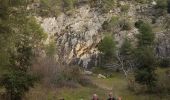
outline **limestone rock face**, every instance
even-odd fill
[[[170,33],[157,33],[156,39],[157,37],[157,42],[156,45],[157,43],[156,48],[157,55],[163,58],[166,57],[170,57]]]
[[[57,17],[52,17],[42,18],[41,16],[37,16],[36,18],[41,25],[45,32],[48,33],[48,38],[46,42],[48,44],[49,40],[54,38],[56,42],[56,46],[58,50],[57,55],[58,53],[58,58],[62,58],[64,62],[68,64],[71,63],[75,63],[87,68],[90,66],[96,66],[98,63],[98,56],[99,52],[96,47],[97,45],[104,36],[102,32],[102,26],[105,21],[109,21],[113,16],[117,16],[121,19],[125,19],[130,22],[133,25],[131,30],[121,30],[114,35],[117,46],[120,47],[123,42],[125,37],[129,37],[135,45],[136,40],[135,35],[135,34],[139,34],[138,29],[135,28],[134,25],[135,22],[140,19],[144,19],[149,22],[151,23],[153,18],[153,12],[154,14],[153,6],[156,4],[147,5],[143,5],[133,4],[129,1],[130,2],[124,1],[122,1],[121,5],[123,5],[128,4],[130,8],[126,14],[121,13],[121,8],[117,7],[117,8],[111,10],[107,13],[103,13],[99,10],[94,8],[90,8],[89,5],[86,4],[77,9],[71,14],[62,14]],[[157,35],[157,43],[156,50],[158,55],[161,56],[168,56],[170,53],[170,36],[169,38],[163,33],[158,32]],[[163,20],[159,21],[157,25]]]
[[[57,49],[59,47],[63,54],[62,56],[65,60],[68,64],[69,63],[74,59],[78,59],[77,62],[77,63],[82,65],[84,67],[88,67],[88,65],[92,58],[96,58],[98,53],[99,53],[97,49],[96,50],[96,46],[102,38],[102,33],[101,35],[100,30],[104,21],[108,20],[109,17],[112,17],[108,14],[102,14],[97,11],[90,9],[91,8],[87,5],[80,8],[73,14],[69,16],[64,14],[61,15],[56,18],[55,17],[51,18],[45,18],[37,17],[37,19],[41,24],[45,32],[49,34],[49,38],[48,39],[50,39],[50,37],[55,37]],[[94,65],[98,63],[94,61]],[[47,41],[48,44],[48,40]]]

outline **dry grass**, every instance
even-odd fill
[[[92,82],[96,84],[96,86],[80,86],[77,88],[70,88],[66,87],[60,88],[47,88],[39,84],[34,88],[26,95],[27,99],[25,100],[57,100],[60,98],[65,98],[65,100],[79,100],[81,99],[86,100],[90,100],[92,95],[93,94],[95,93],[99,95],[100,99],[101,100],[103,100],[107,98],[107,96],[108,92],[112,91],[116,97],[121,96],[123,100],[168,100],[170,99],[170,95],[166,94],[137,94],[131,91],[127,88],[127,82],[122,74],[117,72],[118,73],[114,72],[113,75],[113,77],[105,79],[98,79],[96,75],[92,76],[91,77]],[[162,77],[162,75],[168,70],[166,69],[158,69],[157,71],[158,75]]]

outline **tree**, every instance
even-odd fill
[[[54,56],[55,56],[57,51],[56,48],[54,40],[50,41],[50,42],[46,47],[46,55],[49,57],[54,58]]]
[[[28,91],[31,86],[33,86],[35,79],[34,75],[31,75],[29,72],[30,67],[35,56],[35,51],[36,53],[37,48],[40,48],[46,36],[43,31],[38,24],[37,24],[35,19],[29,16],[26,9],[29,2],[26,2],[29,0],[13,0],[15,1],[7,0],[0,0],[0,5],[2,12],[0,10],[0,45],[1,43],[0,52],[0,60],[4,61],[5,62],[0,62],[0,68],[1,72],[0,77],[1,77],[0,81],[0,85],[7,89],[6,90],[7,94],[10,99],[11,100],[21,100],[22,97],[26,91]]]
[[[30,75],[27,73],[20,71],[12,71],[3,75],[1,81],[1,85],[3,85],[7,90],[8,97],[10,97],[10,100],[22,100],[22,96],[23,96],[25,92],[29,90],[29,88],[34,86],[34,82],[38,79],[37,78],[31,75]]]
[[[167,10],[168,6],[168,0],[157,0],[157,3],[156,8],[162,9],[163,10]]]
[[[115,50],[116,46],[115,48],[115,43],[114,39],[110,36],[105,36],[103,39],[103,41],[102,39],[98,46],[99,51],[101,51],[103,53],[105,61],[111,61],[111,58],[112,60],[115,54]]]
[[[133,53],[132,46],[129,40],[126,38],[123,43],[119,51],[118,52],[116,57],[122,70],[123,71],[126,78],[127,80],[128,78],[129,71],[130,73],[132,71],[134,66],[133,63]]]
[[[134,79],[133,79],[130,77],[128,76],[133,73],[135,68],[135,64],[133,63],[135,63],[134,56],[134,52],[133,48],[134,49],[132,45],[130,40],[127,38],[126,37],[118,52],[117,53],[116,57],[118,62],[118,65],[121,67],[119,67],[122,71],[123,72],[126,79],[128,83],[128,87],[131,89],[134,89],[134,83],[135,83]]]
[[[137,35],[138,41],[138,47],[142,47],[153,46],[155,37],[154,32],[153,34],[152,29],[150,25],[146,23],[141,23],[141,25],[139,25],[139,31],[141,33]]]
[[[137,61],[138,65],[137,63],[137,68],[135,78],[136,82],[138,82],[139,83],[147,86],[149,90],[152,90],[155,85],[156,80],[155,67],[155,58],[153,50],[153,48],[147,47],[146,48],[142,48],[139,50],[138,51],[138,57]]]
[[[168,0],[168,13],[170,13],[170,0]]]
[[[166,15],[168,11],[168,0],[157,0],[157,4],[155,8],[156,8],[158,12],[157,15],[158,16]]]
[[[154,37],[155,37],[149,24],[143,23],[142,22],[139,28],[139,32],[141,32],[137,35],[138,41],[138,45],[136,51],[136,65],[137,67],[135,73],[135,81],[140,84],[145,85],[146,85],[149,91],[152,90],[155,85],[156,80],[155,67],[155,56],[153,47],[154,41]]]

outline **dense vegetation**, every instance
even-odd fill
[[[111,0],[0,0],[0,96],[4,94],[3,100],[22,100],[27,92],[38,83],[37,87],[33,88],[33,90],[40,86],[46,89],[51,89],[66,88],[65,95],[68,93],[67,88],[85,89],[82,94],[87,94],[98,91],[101,95],[104,95],[100,92],[106,92],[107,88],[112,88],[112,80],[116,85],[115,89],[120,92],[121,95],[128,98],[127,94],[133,97],[137,93],[156,93],[162,95],[168,94],[170,90],[169,83],[169,76],[170,58],[157,56],[155,52],[155,44],[156,38],[154,30],[153,32],[154,23],[148,22],[141,19],[135,22],[131,22],[130,18],[127,18],[128,12],[131,6],[128,4],[121,4],[121,1]],[[62,54],[61,48],[56,46],[55,39],[51,39],[48,44],[43,44],[47,37],[36,20],[32,15],[38,15],[44,17],[50,17],[48,16],[56,17],[62,13],[69,15],[74,14],[76,9],[85,4],[87,4],[94,10],[99,10],[100,13],[111,13],[114,8],[119,8],[121,16],[113,16],[104,22],[100,31],[104,38],[98,43],[97,47],[101,55],[98,56],[101,58],[99,67],[88,69],[94,71],[94,75],[84,75],[84,69],[74,64],[67,64]],[[154,7],[155,14],[153,20],[163,17],[165,21],[163,28],[168,34],[169,30],[169,22],[168,12],[170,12],[170,1],[166,0],[156,0],[157,4]],[[119,46],[115,38],[116,35],[122,35],[118,32],[128,32],[135,28],[139,33],[132,39],[128,37],[127,33]],[[151,3],[153,0],[127,0],[137,4],[144,4]],[[95,76],[100,73],[104,74],[108,79],[101,80],[96,78]],[[37,4],[37,7],[29,8],[33,4]],[[72,91],[79,94],[83,91],[78,92]],[[133,39],[137,42],[131,42]],[[103,84],[99,84],[102,80]],[[111,73],[113,75],[107,75]],[[157,67],[162,67],[161,69]]]
[[[1,62],[0,61],[1,77],[0,82],[2,87],[3,85],[6,90],[7,96],[10,100],[21,100],[21,98],[24,94],[25,92],[29,90],[29,88],[33,86],[35,81],[37,80],[35,76],[29,73],[29,71],[32,61],[34,58],[36,50],[37,47],[41,48],[42,41],[45,37],[45,35],[39,25],[37,24],[35,19],[31,17],[27,16],[26,8],[27,2],[22,0],[23,1],[7,1],[1,0],[0,3],[0,8],[1,6],[0,13],[0,35],[1,39],[0,40],[1,46],[0,50],[1,54],[0,56]]]
[[[138,83],[142,84],[147,85],[148,89],[153,89],[151,88],[155,86],[156,77],[155,72],[155,67],[156,67],[155,63],[155,59],[156,59],[153,47],[154,43],[154,37],[155,37],[153,32],[152,31],[151,27],[147,24],[145,23],[143,23],[139,25],[139,30],[140,34],[137,36],[138,40],[138,45],[136,50],[137,54],[136,55],[137,59],[136,57],[137,62],[135,63],[137,63],[136,67],[137,65],[137,70],[136,72],[135,79]]]
[[[104,58],[102,58],[106,60],[104,61],[110,61],[108,60],[113,59],[114,55],[115,51],[114,53],[115,49],[115,44],[114,39],[110,36],[105,36],[107,37],[103,37],[105,38],[99,43],[98,48],[103,54]]]

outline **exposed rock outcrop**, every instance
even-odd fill
[[[110,20],[112,16],[116,16],[121,17],[129,21],[133,24],[138,20],[140,19],[144,19],[151,23],[154,17],[154,12],[153,8],[156,4],[152,2],[150,5],[144,4],[145,5],[139,4],[141,5],[135,4],[131,4],[131,2],[125,2],[123,1],[119,4],[123,5],[127,5],[126,4],[130,5],[128,12],[126,14],[122,14],[121,10],[122,9],[118,7],[114,9],[113,9],[108,13],[103,13],[99,10],[94,8],[90,8],[89,5],[84,5],[77,9],[71,14],[70,15],[62,14],[57,17],[51,17],[43,18],[39,16],[35,18],[40,22],[42,27],[44,31],[48,33],[48,39],[46,42],[48,43],[51,38],[51,37],[55,39],[57,48],[60,52],[58,53],[66,63],[75,63],[80,65],[86,68],[90,66],[95,66],[98,64],[98,60],[97,60],[99,52],[96,47],[97,45],[103,37],[102,28],[103,23],[106,21]],[[158,32],[157,35],[157,45],[156,50],[158,55],[161,56],[170,56],[170,38],[166,37],[170,35],[167,32],[166,34]],[[126,31],[122,31],[122,30],[115,34],[115,39],[119,48],[125,37],[129,37],[132,41],[136,41],[134,35],[139,33],[137,29],[133,26],[131,30]],[[157,26],[160,23],[158,22]],[[157,21],[161,21],[161,19]]]
[[[157,37],[156,41],[157,39],[156,46],[156,51],[158,56],[163,58],[170,57],[170,33],[157,33],[156,39]]]
[[[82,66],[87,68],[88,67],[88,63],[90,62],[92,57],[96,59],[99,52],[96,48],[96,46],[102,38],[102,33],[101,35],[100,30],[102,27],[103,22],[107,20],[112,16],[108,14],[102,14],[95,10],[90,8],[87,4],[79,9],[72,15],[70,16],[63,14],[56,18],[45,18],[37,17],[38,20],[45,31],[45,32],[49,33],[49,38],[47,39],[50,39],[50,37],[55,37],[57,49],[59,46],[62,50],[64,59],[65,59],[67,63],[70,63],[73,59],[78,58],[77,64],[82,64]],[[94,62],[94,65],[98,63],[96,62]]]

